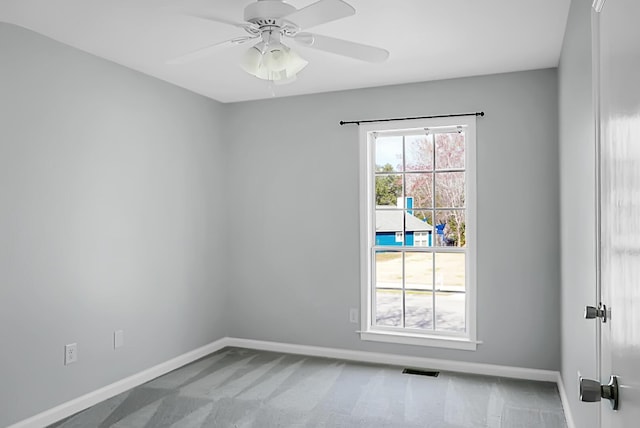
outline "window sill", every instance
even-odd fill
[[[477,341],[466,338],[449,337],[420,335],[385,331],[368,331],[360,331],[361,340],[421,346],[453,349],[474,351],[477,349],[477,345],[482,342]]]

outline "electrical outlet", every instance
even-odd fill
[[[77,345],[76,343],[72,343],[72,344],[65,345],[65,354],[64,365],[68,365],[77,361],[78,359],[77,349]]]
[[[114,332],[114,349],[117,349],[123,346],[124,346],[124,334],[123,330],[118,330]]]
[[[349,315],[349,319],[350,323],[357,323],[359,322],[358,317],[359,319],[359,312],[357,308],[350,308]]]

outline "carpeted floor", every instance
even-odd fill
[[[58,428],[81,428],[102,427],[127,428],[156,427],[179,428],[214,427],[229,428],[314,427],[372,428],[393,427],[465,428],[478,427],[501,428],[565,428],[566,424],[556,384],[443,372],[437,377],[402,374],[402,368],[234,348],[227,348],[99,404],[51,426]]]

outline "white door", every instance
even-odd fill
[[[594,53],[599,63],[600,132],[601,216],[600,240],[601,244],[601,300],[610,312],[608,321],[601,324],[600,375],[602,384],[608,384],[610,375],[619,376],[619,410],[613,411],[608,400],[601,401],[601,428],[629,428],[640,427],[640,0],[596,0],[594,7],[601,10],[595,19],[599,22],[599,56],[596,48]]]

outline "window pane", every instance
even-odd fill
[[[429,171],[433,169],[433,137],[425,135],[423,136],[407,136],[405,141],[406,171]]]
[[[408,208],[410,204],[414,208],[429,208],[433,207],[433,173],[412,173],[410,174],[406,174],[406,204]]]
[[[447,207],[456,208],[465,206],[465,172],[457,172],[453,173],[435,173],[435,193],[436,207]]]
[[[463,253],[435,253],[435,289],[438,291],[456,291],[465,292],[465,265],[466,255]]]
[[[465,168],[465,137],[464,133],[456,133],[436,134],[435,136],[436,148],[435,146],[436,157],[436,169],[452,169],[456,168],[463,169]]]
[[[406,246],[427,247],[433,246],[433,211],[427,210],[407,210],[405,218],[405,225]]]
[[[403,157],[402,136],[396,137],[381,137],[376,139],[375,144],[375,159],[376,171],[402,171]]]
[[[407,251],[405,254],[405,289],[409,289],[432,290],[433,276],[433,254],[429,252],[415,252]]]
[[[465,305],[466,295],[463,293],[437,293],[435,298],[436,324],[435,329],[439,331],[461,332],[465,332]]]
[[[435,237],[434,242],[435,246],[443,246],[466,247],[466,223],[465,210],[439,210],[435,212],[436,214]]]
[[[402,327],[402,302],[403,290],[376,290],[376,297],[375,320],[376,324],[381,326]]]
[[[405,327],[409,328],[426,329],[433,329],[433,296],[432,292],[418,291],[407,291],[405,295],[405,306],[406,310],[405,317]]]
[[[376,202],[376,206],[398,207],[398,198],[402,197],[402,175],[390,174],[383,174],[379,175],[377,174],[375,178]]]
[[[402,288],[402,267],[403,253],[395,251],[376,251],[375,272],[376,287],[385,288]]]
[[[386,209],[382,210],[376,210],[375,214],[376,234],[376,246],[399,246],[403,245],[403,231],[404,227],[403,216],[403,210],[397,210]]]

